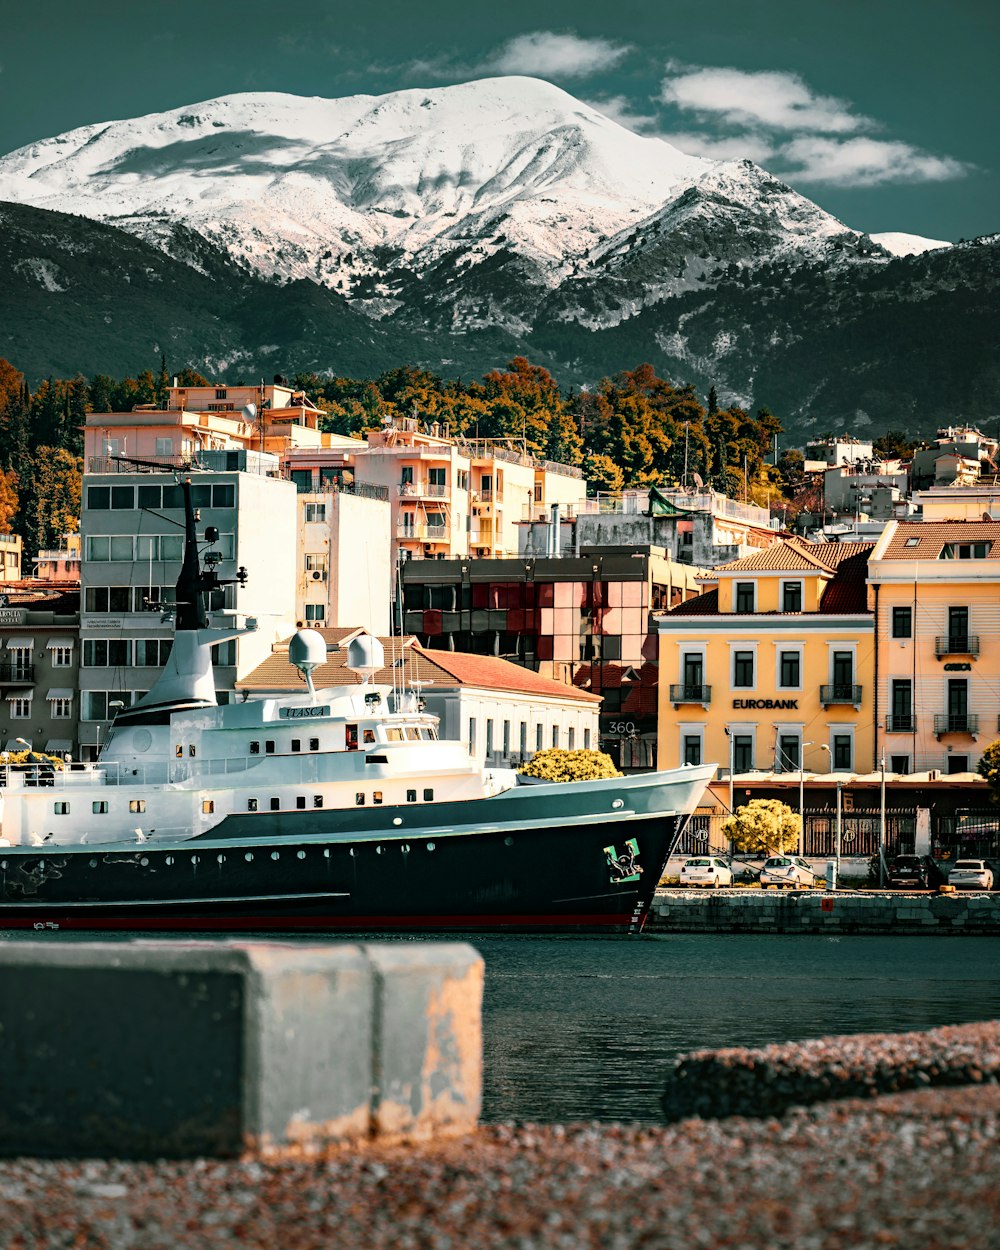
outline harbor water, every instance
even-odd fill
[[[659,1100],[670,1061],[683,1051],[703,1047],[749,1046],[850,1032],[896,1032],[1000,1017],[1000,978],[997,974],[998,941],[990,937],[914,937],[718,935],[693,934],[616,938],[468,937],[485,958],[484,1039],[484,1121],[659,1120]]]

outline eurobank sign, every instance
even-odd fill
[[[745,710],[798,710],[798,699],[742,699],[738,698],[733,700],[732,705],[734,709]]]

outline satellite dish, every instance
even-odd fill
[[[698,489],[703,489],[704,485],[704,481],[699,473],[695,472],[693,475],[693,480],[695,484]]]
[[[252,424],[256,421],[257,415],[257,408],[254,403],[250,402],[243,407],[241,416],[247,423]]]

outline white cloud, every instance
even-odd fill
[[[762,135],[747,132],[729,135],[715,135],[700,131],[658,132],[657,136],[685,153],[716,160],[732,160],[749,159],[760,164],[765,163],[774,157],[777,150],[774,144]]]
[[[971,167],[950,157],[939,157],[901,141],[879,140],[861,136],[843,140],[814,135],[804,135],[789,142],[781,148],[781,155],[787,166],[782,175],[804,182],[861,187],[892,183],[910,183],[940,181],[961,177],[968,173]]]
[[[590,107],[624,127],[637,133],[647,132],[657,124],[657,117],[651,114],[643,114],[634,110],[631,102],[625,96],[619,95],[600,99],[584,100]]]
[[[806,130],[830,133],[851,133],[873,126],[871,120],[853,113],[849,102],[815,94],[797,74],[780,71],[748,72],[726,67],[681,68],[668,63],[668,76],[662,82],[660,97],[663,102],[703,116],[716,116],[733,125],[759,125],[778,130]]]
[[[631,50],[629,46],[612,43],[602,38],[583,38],[571,33],[563,34],[547,31],[536,31],[512,38],[488,58],[480,68],[498,73],[560,78],[585,77],[615,65]]]

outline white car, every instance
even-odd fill
[[[703,856],[687,859],[681,869],[679,881],[681,886],[700,886],[715,888],[732,885],[733,875],[728,865],[721,858],[710,856]]]
[[[975,888],[987,890],[992,890],[994,883],[994,875],[992,869],[986,861],[978,859],[962,859],[955,862],[948,877],[948,884],[960,888]]]
[[[788,888],[811,889],[815,882],[815,875],[809,863],[805,859],[795,856],[784,855],[767,858],[760,875],[760,883],[762,890],[772,886],[776,888]]]

